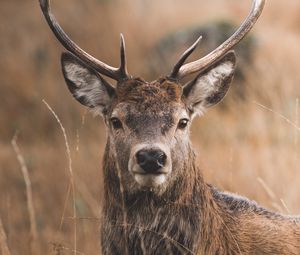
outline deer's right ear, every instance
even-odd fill
[[[62,69],[64,77],[70,91],[76,100],[82,104],[89,107],[94,109],[102,114],[104,114],[110,104],[115,93],[114,88],[107,82],[95,71],[91,68],[86,65],[74,55],[68,52],[62,53],[61,59]]]

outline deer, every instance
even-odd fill
[[[259,255],[263,254],[282,255],[300,255],[300,217],[290,216],[271,211],[244,197],[221,190],[205,182],[201,169],[196,165],[196,157],[189,138],[189,130],[193,119],[221,101],[229,89],[236,66],[236,57],[232,48],[240,42],[251,30],[263,11],[265,0],[252,0],[252,6],[249,14],[234,34],[207,55],[192,62],[186,63],[187,59],[199,44],[201,37],[183,53],[169,74],[150,82],[138,77],[131,76],[127,70],[124,38],[121,33],[120,54],[120,68],[113,67],[93,57],[78,46],[63,30],[52,13],[50,7],[49,0],[39,0],[42,11],[48,24],[56,37],[67,51],[61,55],[62,72],[68,88],[75,99],[85,106],[92,109],[102,116],[107,130],[107,140],[103,160],[103,169],[104,181],[103,188],[104,198],[101,229],[101,240],[102,254],[124,255],[187,254],[212,255]],[[117,83],[109,82],[103,76],[113,79]],[[182,80],[191,76],[195,75],[184,84]]]

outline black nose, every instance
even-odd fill
[[[167,156],[166,155],[163,151],[159,150],[141,150],[137,152],[136,155],[137,162],[142,169],[148,174],[154,174],[158,173],[158,170],[162,168],[166,163]]]

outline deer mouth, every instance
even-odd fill
[[[166,175],[169,173],[165,171],[160,171],[149,173],[142,171],[132,171],[132,174],[135,175],[149,176],[154,175],[152,176]]]
[[[152,171],[147,171],[147,172],[141,168],[137,165],[135,165],[131,171],[130,171],[134,179],[139,185],[143,187],[147,187],[151,188],[160,186],[164,184],[167,180],[170,171],[166,168],[165,167],[158,170]]]
[[[161,185],[165,183],[167,179],[167,173],[163,172],[149,173],[135,172],[137,171],[133,172],[132,173],[134,178],[137,183],[143,187],[156,187]]]

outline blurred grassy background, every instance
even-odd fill
[[[62,48],[51,33],[42,16],[37,0],[1,0],[0,9],[0,213],[7,239],[7,243],[12,254],[71,254],[74,246],[74,226],[71,197],[65,203],[69,184],[68,163],[63,136],[59,127],[53,116],[42,102],[44,98],[57,113],[66,129],[71,149],[76,187],[76,194],[77,222],[77,250],[83,254],[99,254],[99,220],[102,187],[101,160],[106,135],[104,125],[99,117],[94,117],[73,100],[64,84],[59,61]],[[192,130],[192,141],[198,153],[199,162],[207,181],[221,188],[244,195],[273,210],[294,214],[300,213],[300,173],[299,169],[300,143],[299,137],[300,57],[300,2],[296,0],[284,1],[268,1],[263,14],[252,33],[256,39],[256,48],[251,65],[244,67],[245,80],[242,84],[244,97],[240,98],[231,90],[223,103],[212,109],[203,118],[195,120]],[[118,65],[119,32],[123,32],[126,38],[130,73],[154,79],[149,72],[149,53],[162,37],[173,32],[216,20],[229,19],[239,24],[250,8],[250,1],[226,0],[199,1],[159,0],[71,0],[53,1],[53,10],[63,27],[80,46],[95,56],[112,65]],[[32,185],[37,233],[35,244],[31,249],[30,225],[27,203],[25,183],[11,141],[16,131],[19,131],[18,142],[28,168]],[[65,204],[65,217],[60,228]],[[172,66],[172,61],[167,60],[169,70]]]

